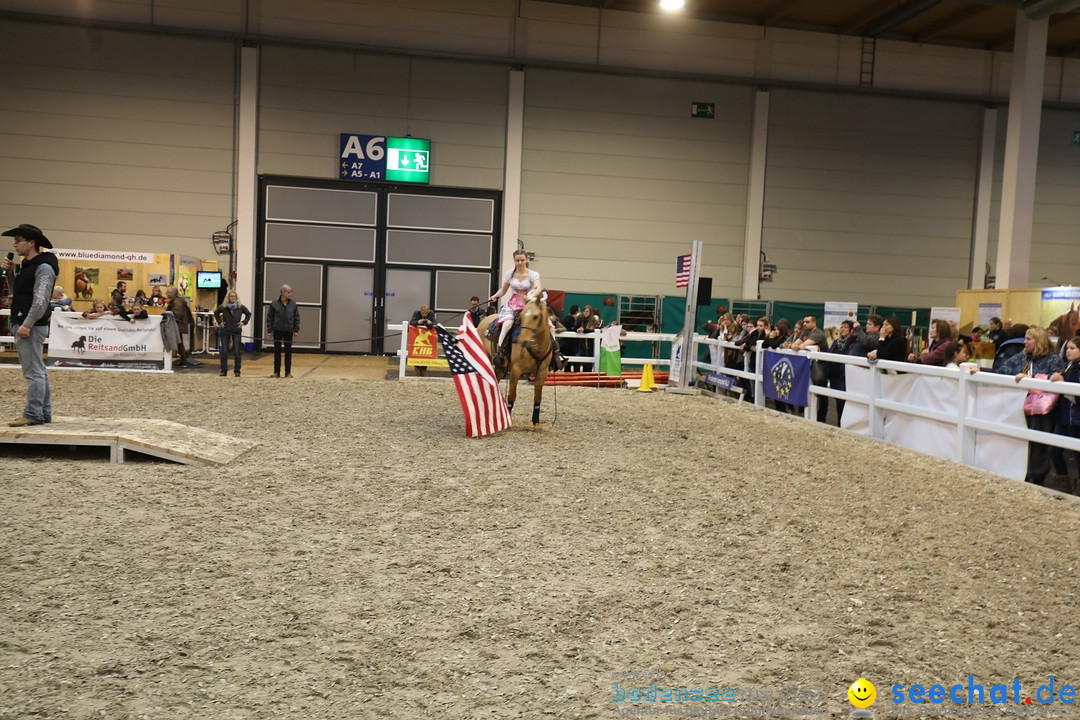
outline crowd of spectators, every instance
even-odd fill
[[[869,315],[864,328],[858,321],[847,320],[823,333],[816,316],[809,314],[796,322],[793,331],[785,318],[772,325],[767,317],[752,318],[747,315],[727,313],[705,323],[703,329],[711,338],[729,342],[731,347],[710,346],[711,362],[740,370],[760,339],[764,348],[815,352],[811,365],[812,384],[845,391],[845,364],[831,362],[816,353],[840,354],[867,358],[871,362],[887,360],[979,372],[979,366],[972,362],[975,342],[983,341],[994,344],[993,362],[985,371],[1013,376],[1018,382],[1026,378],[1048,379],[1052,381],[1080,382],[1080,338],[1071,338],[1054,348],[1046,329],[992,318],[986,331],[976,326],[969,335],[961,334],[953,323],[938,319],[930,324],[923,353],[915,353],[915,333],[907,332],[897,316]],[[1025,416],[1028,428],[1080,438],[1080,398],[1062,392],[1054,405],[1025,403]],[[1063,450],[1042,444],[1029,443],[1027,482],[1044,484],[1051,469],[1075,491],[1078,481],[1068,478],[1069,471]],[[818,396],[817,421],[828,422],[829,397]],[[844,400],[834,399],[837,424],[844,410]],[[802,409],[775,402],[776,409],[801,414]],[[753,394],[748,381],[740,381],[745,393]],[[1080,453],[1073,453],[1075,462],[1080,466]]]

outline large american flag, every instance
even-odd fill
[[[436,329],[443,353],[449,364],[465,417],[467,437],[475,437],[495,433],[511,425],[510,411],[502,395],[493,369],[482,341],[476,329],[466,316],[463,320],[463,325],[456,337],[439,324]]]
[[[676,263],[676,273],[675,277],[676,283],[676,287],[687,287],[689,282],[691,262],[692,255],[688,254],[679,256]]]

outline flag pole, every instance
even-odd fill
[[[683,329],[680,333],[681,342],[680,364],[677,383],[668,383],[666,391],[678,394],[695,394],[696,390],[690,388],[690,380],[693,374],[692,362],[694,355],[692,340],[695,328],[697,291],[699,282],[702,241],[695,239],[692,243],[689,277],[686,292],[686,305]]]

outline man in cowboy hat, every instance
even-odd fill
[[[52,244],[39,228],[27,223],[0,234],[14,238],[14,251],[24,259],[16,275],[14,261],[6,258],[0,263],[0,268],[8,274],[13,293],[11,308],[11,322],[16,340],[16,347],[23,372],[28,384],[26,405],[22,416],[8,423],[12,428],[51,422],[52,416],[50,387],[43,355],[44,341],[48,334],[51,311],[50,301],[58,271],[58,262],[54,254],[42,250],[53,248]]]

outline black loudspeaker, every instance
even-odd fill
[[[700,277],[698,282],[697,295],[697,306],[707,306],[711,304],[712,288],[712,278],[708,277]]]

